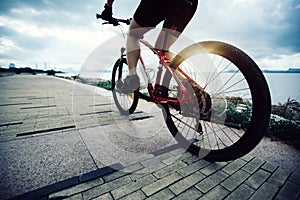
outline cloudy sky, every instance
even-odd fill
[[[70,67],[78,71],[83,62],[96,47],[113,36],[117,32],[113,27],[103,26],[95,19],[95,13],[103,10],[104,0],[70,0],[66,1],[58,0],[0,0],[0,65],[6,67],[11,63],[15,63],[17,67],[29,66],[29,67],[65,69]],[[300,68],[300,0],[199,0],[199,5],[196,14],[183,34],[196,41],[207,40],[221,40],[232,44],[244,50],[264,69],[277,69]],[[115,0],[114,15],[125,18],[131,17],[140,0]]]

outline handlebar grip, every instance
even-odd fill
[[[129,19],[123,20],[121,19],[117,21],[124,23],[128,25],[130,24],[131,19]]]
[[[101,18],[102,20],[102,15],[101,15],[97,13],[96,14],[96,19],[97,19]]]
[[[104,24],[111,24],[115,26],[119,25],[119,22],[124,23],[128,25],[130,24],[131,19],[122,19],[112,18],[109,20],[104,20],[108,22]],[[96,14],[96,19],[100,19],[99,18],[103,19],[102,15],[97,13]]]

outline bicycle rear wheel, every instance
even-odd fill
[[[206,93],[205,98],[210,98],[203,100],[203,95],[193,95],[198,97],[198,102],[208,102],[210,107],[208,112],[204,113],[199,113],[198,117],[185,115],[182,114],[182,110],[177,110],[166,104],[164,106],[164,115],[168,129],[179,143],[190,152],[211,161],[226,161],[235,159],[243,156],[251,151],[261,140],[268,126],[270,116],[271,106],[270,94],[267,83],[261,71],[254,61],[246,54],[239,49],[231,45],[225,43],[214,41],[205,41],[190,46],[181,51],[172,61],[170,65],[175,71],[178,66],[204,88]],[[174,91],[174,88],[180,88],[173,85],[178,84],[174,78],[170,73],[166,73],[163,80],[163,84],[169,88],[169,96],[179,95],[180,91]],[[205,62],[198,62],[205,57]],[[200,91],[194,90],[195,94]]]
[[[127,64],[127,60],[124,58],[117,60],[113,68],[112,77],[112,92],[114,101],[117,108],[122,115],[127,115],[132,114],[135,110],[137,106],[138,102],[138,95],[137,95],[133,92],[129,94],[120,93],[118,90],[121,86],[122,82],[126,75],[126,70],[128,69]],[[124,68],[124,64],[126,65]]]

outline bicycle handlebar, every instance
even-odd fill
[[[128,25],[130,24],[131,19],[122,19],[112,18],[109,20],[105,20],[106,22],[103,23],[103,25],[106,24],[111,24],[115,26],[121,25],[118,23],[124,23]],[[100,18],[104,20],[104,19],[103,19],[101,14],[96,13],[96,19],[99,19]]]

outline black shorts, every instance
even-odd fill
[[[197,8],[198,0],[141,0],[141,1],[134,15],[134,18],[137,23],[138,24],[143,27],[149,27],[153,28],[157,26],[160,22],[164,21],[163,28],[172,28],[172,29],[176,27],[176,31],[181,33],[189,22],[193,16]]]

